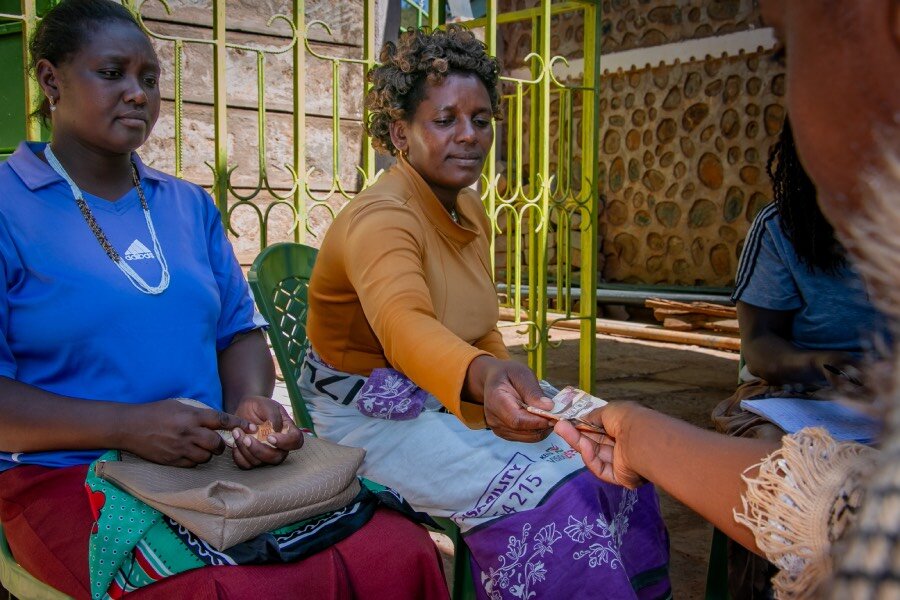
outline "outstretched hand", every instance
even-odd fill
[[[627,458],[627,449],[623,443],[618,443],[623,429],[623,419],[629,411],[641,409],[636,404],[624,402],[610,404],[581,418],[602,428],[606,433],[584,432],[576,429],[572,423],[561,419],[555,426],[555,432],[563,438],[572,448],[580,453],[587,468],[603,481],[633,489],[643,484],[645,480],[629,466]]]
[[[545,438],[551,433],[553,424],[551,420],[532,414],[526,410],[525,406],[532,406],[546,410],[552,409],[553,405],[551,401],[546,399],[533,372],[526,366],[511,360],[502,360],[487,356],[480,356],[475,359],[470,367],[483,385],[483,400],[486,423],[496,435],[507,440],[525,442],[536,442]]]
[[[207,462],[215,455],[221,454],[226,445],[216,430],[247,429],[251,424],[245,419],[222,411],[191,406],[174,399],[169,399],[131,407],[128,414],[133,417],[133,425],[122,426],[123,442],[121,448],[152,462],[179,467],[193,467]]]
[[[258,425],[268,421],[272,423],[274,432],[267,437],[267,441],[271,446],[263,443],[240,429],[233,430],[235,444],[233,455],[235,464],[242,469],[249,469],[266,465],[278,465],[286,459],[289,452],[300,448],[303,444],[303,436],[282,405],[273,399],[262,396],[248,396],[242,399],[235,412],[254,425],[246,430],[252,434],[256,432]]]

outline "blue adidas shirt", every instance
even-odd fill
[[[865,284],[858,272],[849,264],[833,275],[819,271],[812,272],[798,257],[791,242],[783,232],[776,206],[774,202],[761,210],[750,229],[742,252],[732,299],[765,309],[793,312],[791,341],[801,348],[816,350],[836,350],[861,354],[872,349],[874,341],[879,338],[890,341],[891,337],[887,320],[871,303]]]
[[[190,397],[217,409],[222,407],[222,392],[217,367],[217,352],[227,347],[236,334],[263,326],[249,295],[248,286],[224,232],[219,212],[207,193],[201,187],[148,168],[134,157],[159,241],[170,271],[170,285],[161,295],[148,295],[136,289],[103,250],[78,209],[70,188],[54,170],[37,156],[44,144],[23,143],[0,169],[0,275],[4,284],[0,293],[0,375],[64,396],[136,404],[176,397]],[[133,269],[152,287],[160,282],[161,272],[136,189],[114,203],[84,193],[85,199],[107,238]],[[101,454],[97,452],[50,452],[14,454],[0,452],[0,471],[22,463],[59,466],[88,463]]]

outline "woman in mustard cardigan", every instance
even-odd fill
[[[371,116],[367,126],[375,147],[396,157],[398,162],[340,212],[323,240],[309,287],[308,335],[311,345],[299,382],[319,435],[341,443],[368,449],[363,474],[401,491],[414,507],[434,515],[451,517],[461,526],[473,556],[474,577],[481,597],[500,598],[558,597],[661,598],[669,594],[667,537],[652,486],[631,490],[597,481],[551,429],[552,423],[525,410],[525,405],[551,407],[532,371],[510,359],[497,327],[498,305],[489,259],[489,223],[479,197],[469,186],[477,182],[493,140],[492,120],[499,115],[499,65],[469,31],[452,27],[445,31],[405,33],[397,46],[388,43],[369,79],[373,86],[366,100]]]

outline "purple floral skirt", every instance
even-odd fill
[[[309,353],[298,381],[319,436],[343,444],[366,448],[367,454],[360,474],[399,490],[413,507],[434,516],[450,517],[460,526],[472,555],[472,570],[479,598],[490,599],[570,598],[651,599],[670,597],[668,539],[654,488],[650,484],[633,491],[599,481],[584,468],[579,456],[556,435],[534,444],[505,441],[486,430],[469,430],[434,398],[395,370],[383,370],[368,378],[338,371]]]

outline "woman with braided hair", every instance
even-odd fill
[[[790,121],[786,118],[779,138],[771,150],[766,168],[772,182],[774,202],[759,212],[746,238],[732,299],[737,305],[745,364],[741,374],[742,383],[734,394],[716,407],[711,415],[718,430],[729,435],[779,440],[786,432],[763,417],[740,407],[741,400],[763,395],[802,395],[811,398],[833,395],[838,373],[850,373],[856,381],[861,376],[855,365],[873,348],[885,343],[889,335],[885,319],[871,304],[864,282],[846,258],[845,251],[818,206],[816,188],[803,167],[796,151]],[[729,590],[733,600],[750,600],[767,597],[774,566],[732,542],[729,546]]]
[[[766,168],[772,183],[774,203],[780,220],[782,230],[790,242],[800,262],[805,265],[808,271],[836,275],[847,265],[845,249],[835,237],[833,226],[825,219],[818,205],[815,186],[804,169],[797,152],[789,118],[785,118],[778,141],[772,146]]]
[[[885,345],[890,337],[886,320],[872,304],[865,284],[856,270],[846,259],[846,253],[818,206],[816,188],[804,169],[796,152],[790,121],[786,119],[778,142],[772,147],[767,167],[773,186],[774,202],[759,212],[747,236],[738,271],[732,300],[736,303],[741,330],[742,351],[746,364],[741,374],[742,384],[734,395],[715,408],[713,418],[719,431],[738,436],[780,439],[784,432],[763,418],[740,408],[741,400],[757,395],[782,393],[816,395],[830,394],[843,372],[858,381],[859,374],[854,366],[865,354]]]

